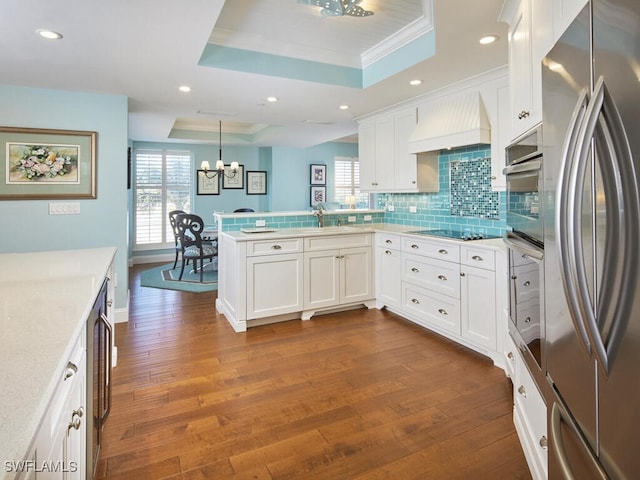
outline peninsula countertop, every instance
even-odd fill
[[[79,250],[0,254],[0,327],[2,347],[0,351],[0,383],[3,387],[0,393],[0,459],[3,463],[23,460],[59,381],[57,373],[63,371],[72,347],[89,315],[116,252],[114,247]],[[16,472],[8,472],[3,469],[0,478],[10,478]]]
[[[461,240],[435,236],[418,235],[414,233],[420,227],[399,224],[373,223],[368,223],[364,224],[359,224],[339,226],[293,228],[287,229],[265,228],[252,228],[250,233],[239,230],[227,231],[221,232],[231,237],[236,241],[241,242],[255,240],[268,240],[291,237],[305,237],[329,235],[342,235],[360,233],[368,233],[383,232],[414,236],[424,238],[451,243],[470,245],[476,244],[502,251],[506,248],[501,238],[495,238],[465,241]]]

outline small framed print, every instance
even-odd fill
[[[326,165],[312,164],[310,167],[310,185],[326,185]]]
[[[310,193],[310,204],[312,207],[316,207],[318,203],[326,203],[326,186],[311,186]]]
[[[197,170],[197,195],[220,195],[219,180],[219,175],[215,172],[208,171],[202,170]],[[216,174],[211,177],[212,172]]]
[[[244,189],[244,165],[239,165],[237,171],[234,176],[230,166],[225,165],[224,169],[223,184],[223,188],[228,189]]]
[[[267,192],[267,171],[246,171],[246,191],[247,195],[265,195]]]

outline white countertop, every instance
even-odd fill
[[[0,386],[0,478],[9,478],[4,469],[4,461],[23,461],[60,378],[56,375],[64,370],[72,347],[90,313],[116,251],[110,247],[96,249],[8,254],[0,254]]]
[[[275,239],[289,237],[301,237],[332,235],[340,235],[367,232],[384,232],[410,235],[421,227],[397,224],[386,224],[378,223],[376,224],[360,224],[340,226],[320,227],[322,228],[314,227],[268,230],[264,232],[254,233],[245,233],[241,231],[227,231],[222,233],[231,237],[236,241],[265,240]],[[453,242],[457,244],[472,245],[479,245],[505,251],[504,241],[500,238],[466,241],[442,237],[419,235],[415,234],[416,237],[446,242]]]

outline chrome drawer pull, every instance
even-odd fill
[[[522,384],[517,390],[519,394],[526,398],[526,390],[524,386]]]
[[[526,317],[524,321],[526,323],[530,323],[531,321],[531,317]]]
[[[508,359],[512,360],[514,359],[514,355],[513,352],[508,352],[507,356],[508,358]]]
[[[440,249],[439,251],[438,249],[438,253],[445,255],[448,255],[448,251],[444,249]]]
[[[484,260],[481,256],[475,255],[473,257],[472,255],[472,259],[476,261],[482,261]]]
[[[282,247],[280,245],[276,244],[271,246],[271,249],[278,250],[282,249]]]
[[[385,254],[390,255],[393,253],[389,250],[387,250],[386,249]]]
[[[447,279],[447,277],[443,275],[438,275],[438,277],[437,278],[442,281],[446,281]]]
[[[384,242],[388,244],[393,244],[393,241],[389,239],[388,239]]]
[[[414,298],[411,300],[413,302],[411,303],[418,304],[420,303],[419,300],[418,300]]]
[[[70,378],[76,373],[77,373],[78,367],[74,364],[72,362],[68,362],[67,366],[64,372],[63,380],[66,380]]]
[[[546,451],[548,450],[548,442],[547,437],[543,435],[540,439],[539,442],[539,444],[545,452]]]
[[[448,315],[448,312],[444,309],[439,309],[438,312],[442,315]]]
[[[415,267],[414,267],[410,270],[414,273],[419,273],[419,269]]]
[[[415,249],[419,249],[419,246],[415,244],[413,244],[412,243],[411,248]]]
[[[527,287],[531,285],[530,281],[525,281],[523,285],[523,286]]]

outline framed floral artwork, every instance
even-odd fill
[[[326,165],[318,164],[311,164],[310,167],[310,181],[311,185],[326,185]]]
[[[93,199],[97,198],[96,187],[96,147],[97,133],[89,131],[38,129],[11,127],[0,127],[0,163],[4,168],[0,169],[0,200],[49,199]]]
[[[316,207],[318,203],[326,203],[326,186],[311,186],[310,203],[311,207]]]

